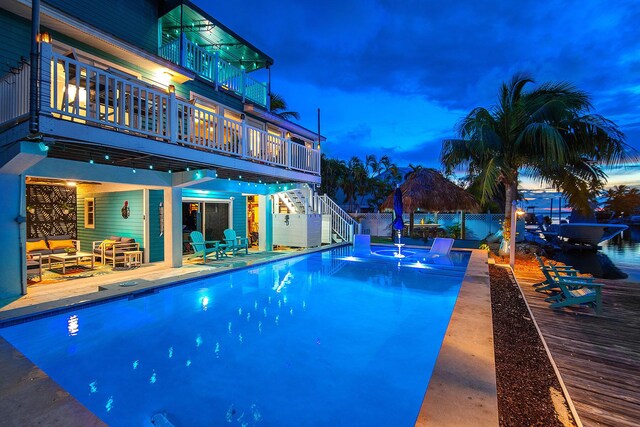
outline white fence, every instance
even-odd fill
[[[30,66],[24,63],[21,68],[4,76],[0,80],[0,125],[20,118],[27,115],[29,111],[29,90]]]
[[[464,219],[466,232],[465,238],[472,240],[481,240],[501,229],[504,214],[495,214],[485,213],[483,214],[466,214]],[[391,226],[393,219],[393,214],[389,212],[384,213],[370,213],[362,214],[351,213],[350,215],[360,219],[361,231],[365,234],[369,234],[373,236],[391,236],[392,232]],[[414,213],[414,224],[430,223],[439,224],[443,229],[461,223],[462,217],[462,213]],[[408,213],[402,217],[406,227],[409,223],[409,216]]]

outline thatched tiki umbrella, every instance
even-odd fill
[[[430,168],[422,168],[410,174],[400,188],[402,192],[403,210],[410,213],[409,230],[410,235],[413,231],[414,219],[414,212],[418,210],[425,211],[456,211],[460,210],[476,212],[479,210],[479,205],[475,198],[465,190],[445,178],[440,172]],[[393,193],[380,205],[380,210],[388,210],[393,209],[394,194]]]

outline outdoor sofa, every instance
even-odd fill
[[[133,251],[140,251],[140,244],[133,238],[118,236],[110,236],[109,238],[101,241],[92,241],[92,252],[96,257],[101,259],[102,264],[111,263],[114,268],[117,263],[125,263],[125,253]]]

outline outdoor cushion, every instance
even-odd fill
[[[31,242],[29,241],[26,242],[26,251],[29,252],[45,251],[49,250],[49,249],[44,239],[39,240]]]
[[[121,236],[111,236],[106,240],[111,240],[116,242],[120,242],[122,238]]]
[[[118,241],[114,239],[106,239],[100,244],[100,248],[109,249],[114,245],[112,244],[118,243]]]
[[[69,239],[70,240],[49,240],[49,246],[51,250],[64,249],[71,248],[75,248],[73,241]]]
[[[53,236],[48,236],[46,237],[47,241],[58,240],[70,240],[72,239],[70,235],[57,235]]]
[[[120,243],[135,243],[135,239],[134,238],[130,238],[122,237],[120,241]]]
[[[126,251],[127,250],[121,249],[117,249],[116,252],[116,257],[122,257]],[[109,257],[109,258],[113,257],[113,250],[111,249],[112,250],[107,250],[104,252],[105,256]]]

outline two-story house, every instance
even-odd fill
[[[317,195],[314,190],[320,182],[320,134],[270,113],[270,69],[275,60],[188,0],[117,0],[109,2],[90,2],[78,0],[48,0],[34,3],[35,20],[30,0],[4,0],[0,6],[0,174],[0,244],[5,275],[0,286],[0,298],[26,293],[25,250],[27,241],[48,236],[67,235],[80,241],[81,250],[90,250],[93,242],[118,235],[139,241],[144,262],[161,262],[172,267],[181,266],[190,231],[200,230],[207,240],[221,240],[223,230],[230,227],[260,250],[269,250],[275,245],[310,246],[351,237],[352,223],[328,198]]]

